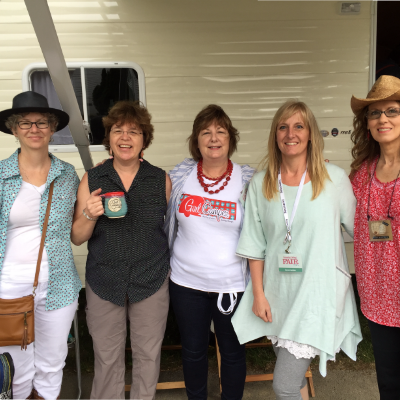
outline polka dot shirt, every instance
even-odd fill
[[[128,210],[124,218],[111,219],[103,215],[97,221],[92,236],[89,240],[88,245],[89,252],[86,269],[86,279],[94,293],[103,299],[124,307],[127,297],[130,303],[138,302],[151,296],[159,290],[166,278],[170,268],[170,257],[167,238],[163,229],[164,219],[167,210],[166,191],[166,172],[143,160],[128,192],[124,187],[118,174],[114,169],[112,160],[107,160],[105,163],[88,171],[88,180],[90,193],[101,187],[102,193],[124,191]]]

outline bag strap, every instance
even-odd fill
[[[34,280],[33,289],[33,296],[35,296],[35,291],[38,285],[38,281],[43,252],[47,229],[50,211],[53,192],[54,186],[54,180],[53,180],[50,186],[48,198],[48,202],[44,221],[41,240],[38,257],[35,276]]]

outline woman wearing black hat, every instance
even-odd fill
[[[13,108],[0,112],[0,130],[6,133],[15,135],[21,147],[7,159],[0,161],[0,299],[15,299],[32,294],[32,288],[35,276],[40,244],[51,184],[54,182],[48,225],[46,232],[38,282],[34,303],[35,341],[27,346],[25,351],[19,346],[8,346],[0,347],[0,353],[6,351],[12,355],[15,366],[15,374],[13,384],[14,398],[56,399],[59,395],[62,381],[62,371],[67,353],[67,339],[77,304],[78,295],[81,285],[74,263],[70,241],[70,234],[77,189],[79,180],[73,166],[60,160],[49,152],[49,143],[54,132],[62,129],[68,124],[69,118],[65,112],[50,108],[45,97],[34,92],[24,92],[13,98]]]

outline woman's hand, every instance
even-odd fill
[[[108,159],[103,159],[103,160],[99,162],[93,167],[92,168],[92,169],[105,163]],[[113,158],[114,157],[110,156],[109,159]]]
[[[265,322],[272,322],[272,315],[270,306],[268,301],[264,295],[262,294],[254,298],[252,310],[255,315],[260,318]]]
[[[104,209],[102,201],[102,197],[100,195],[102,189],[100,188],[91,193],[90,196],[86,202],[86,214],[91,218],[95,219],[104,214]]]
[[[272,322],[272,315],[270,306],[268,301],[265,296],[264,291],[263,276],[264,264],[264,260],[259,260],[249,259],[249,262],[251,275],[253,290],[253,294],[254,298],[252,310],[255,315],[260,318],[265,322]]]

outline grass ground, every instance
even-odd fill
[[[363,341],[359,344],[357,354],[357,362],[353,361],[342,352],[337,355],[335,362],[329,362],[328,369],[353,370],[363,370],[374,369],[374,359],[370,334],[367,321],[360,311],[359,304],[359,298],[356,290],[357,305],[363,337]],[[92,340],[87,328],[85,314],[85,292],[83,289],[80,294],[78,315],[79,327],[81,362],[82,373],[89,372],[93,372],[94,360]],[[268,373],[273,371],[275,360],[275,356],[271,347],[257,348],[247,349],[246,353],[247,365],[254,373]],[[163,351],[161,358],[161,370],[166,371],[172,371],[182,369],[181,356],[181,351]],[[173,312],[171,306],[168,317],[167,326],[163,344],[167,345],[180,344],[180,338],[178,329]],[[209,369],[217,371],[217,362],[215,350],[215,341],[213,335],[210,335],[209,364]],[[66,371],[75,371],[75,355],[74,350],[70,350],[69,354],[66,361]],[[127,368],[131,367],[132,363],[130,352],[127,352],[126,362]],[[318,365],[319,359],[317,358],[311,364],[312,369],[318,369]],[[355,278],[352,284],[356,289]],[[129,347],[129,340],[126,345]]]

